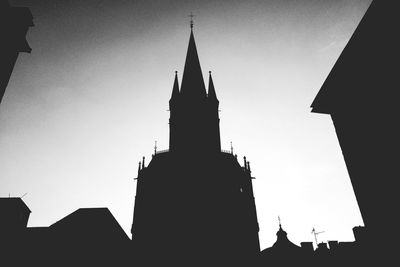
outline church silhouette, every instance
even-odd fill
[[[397,219],[398,199],[396,174],[397,165],[393,156],[397,139],[395,127],[398,116],[394,86],[396,80],[395,69],[385,63],[399,59],[397,35],[393,34],[397,30],[395,2],[374,1],[312,104],[313,112],[331,115],[365,225],[353,227],[355,242],[340,242],[331,240],[327,243],[315,241],[317,247],[314,251],[312,242],[301,242],[299,246],[291,242],[280,221],[276,241],[273,246],[260,252],[259,231],[250,164],[245,157],[241,166],[232,148],[229,152],[221,149],[219,122],[219,102],[210,71],[208,89],[205,85],[195,42],[192,21],[189,42],[181,85],[176,71],[169,103],[170,119],[169,150],[159,151],[155,148],[151,161],[146,166],[145,157],[139,163],[131,239],[126,234],[107,208],[80,208],[47,227],[27,227],[31,211],[21,198],[0,198],[0,266],[123,266],[127,265],[140,266],[306,266],[392,266],[396,260],[398,234]],[[0,68],[0,104],[19,52],[31,52],[25,37],[26,32],[33,23],[29,9],[11,7],[6,0],[0,0],[0,33],[4,38],[0,51],[5,59]]]
[[[219,118],[218,110],[219,104],[210,71],[208,91],[206,91],[193,33],[192,23],[182,82],[180,88],[176,72],[171,97],[169,101],[170,115],[169,125],[170,129],[169,150],[159,151],[155,150],[151,161],[147,167],[144,159],[139,165],[132,230],[132,238],[137,255],[150,265],[159,263],[183,266],[201,265],[208,266],[243,264],[256,257],[260,251],[257,216],[253,192],[250,165],[245,157],[241,167],[233,151],[222,151],[220,141]],[[151,257],[157,253],[158,257]]]

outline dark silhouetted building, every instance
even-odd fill
[[[3,97],[16,61],[19,53],[22,52],[26,52],[30,53],[31,49],[28,44],[25,37],[29,27],[33,26],[33,18],[29,9],[25,7],[10,7],[8,0],[0,0],[0,73],[0,104]]]
[[[18,266],[22,264],[19,254],[27,252],[24,248],[26,237],[26,232],[28,220],[31,212],[21,198],[11,197],[13,198],[0,198],[0,266],[3,266],[4,263],[8,264],[12,262]]]
[[[0,211],[1,215],[0,226],[0,231],[2,236],[16,232],[19,232],[26,228],[29,218],[31,212],[30,210],[21,198],[11,197],[7,198],[0,198]]]
[[[388,261],[398,248],[397,241],[399,237],[398,228],[399,219],[398,212],[400,200],[398,190],[398,141],[399,133],[398,126],[400,110],[398,102],[398,71],[400,43],[398,33],[400,28],[397,1],[379,1],[375,0],[371,4],[350,40],[337,61],[312,104],[312,112],[327,114],[331,116],[347,167],[348,171],[365,226],[363,230],[363,238],[371,247],[372,253],[364,253],[366,257],[372,257],[379,262]]]
[[[24,266],[28,265],[35,266],[122,266],[128,262],[132,254],[131,247],[131,241],[107,208],[89,208],[79,209],[55,223],[49,227],[27,227],[30,211],[21,198],[0,198],[0,266]]]
[[[107,208],[81,208],[53,224],[49,227],[51,235],[50,239],[53,243],[58,245],[51,248],[53,258],[62,261],[65,266],[123,266],[129,259],[128,255],[131,241],[111,213]]]
[[[180,88],[176,72],[170,102],[170,137],[169,150],[155,152],[147,167],[144,160],[139,165],[132,231],[132,237],[136,250],[142,256],[142,260],[151,266],[159,264],[184,266],[223,266],[245,264],[256,257],[260,251],[256,210],[252,186],[252,179],[249,162],[244,158],[243,168],[232,151],[221,151],[218,108],[219,104],[210,71],[208,93],[205,87],[192,29],[191,30],[181,87]]]
[[[331,241],[318,243],[315,251],[312,242],[301,242],[301,247],[294,244],[287,238],[287,234],[281,227],[277,233],[277,240],[272,247],[266,249],[261,252],[258,262],[258,267],[275,266],[287,267],[292,266],[307,266],[311,267],[324,266],[330,266],[334,267],[341,266],[356,266],[367,265],[368,261],[365,260],[365,250],[362,239],[360,241],[357,237],[362,236],[365,231],[364,227],[354,227],[353,230],[355,238],[355,242],[345,242]]]

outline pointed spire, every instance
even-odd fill
[[[208,95],[208,99],[210,99],[218,101],[215,90],[212,78],[211,71],[209,71],[209,78]]]
[[[179,95],[179,85],[178,80],[177,71],[175,71],[175,76],[173,88],[170,101],[177,98]]]
[[[188,48],[186,58],[183,76],[182,78],[181,91],[182,96],[186,97],[187,96],[191,98],[193,97],[197,98],[202,97],[206,98],[206,91],[205,87],[201,68],[194,38],[193,31],[191,30]]]

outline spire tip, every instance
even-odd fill
[[[194,16],[192,12],[191,12],[189,16],[190,18],[190,27],[192,31],[193,29],[194,22],[193,19]]]

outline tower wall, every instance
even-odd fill
[[[260,251],[258,235],[258,226],[250,173],[242,168],[232,154],[220,153],[205,157],[191,154],[184,156],[170,152],[156,155],[147,168],[141,170],[138,179],[134,218],[132,229],[132,236],[136,243],[142,250],[143,255],[154,253],[160,253],[173,260],[180,259],[187,263],[193,260],[199,261],[241,261],[257,255]]]
[[[181,97],[178,102],[176,102],[170,106],[170,118],[169,122],[170,126],[170,151],[185,151],[190,150],[211,152],[220,152],[221,148],[220,141],[220,136],[218,110],[218,105],[216,105],[207,99],[203,99],[200,103],[195,103],[188,101],[183,97]]]

